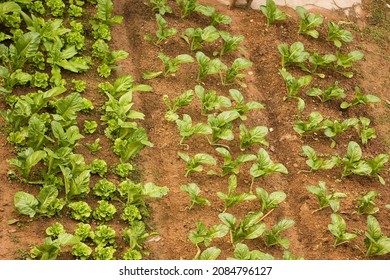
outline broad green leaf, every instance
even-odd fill
[[[20,191],[14,194],[14,205],[17,210],[22,214],[27,215],[31,218],[35,216],[38,206],[39,202],[38,201],[33,195],[23,192]]]

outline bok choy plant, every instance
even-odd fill
[[[158,45],[165,40],[177,34],[177,29],[175,28],[168,28],[168,25],[166,20],[165,20],[161,14],[157,14],[155,16],[156,18],[156,22],[158,26],[158,30],[155,32],[156,38],[154,39],[152,35],[148,34],[145,34],[144,37],[147,40],[154,43],[156,45]]]
[[[323,18],[318,14],[314,14],[310,13],[304,8],[300,6],[298,6],[295,11],[299,16],[300,17],[300,21],[298,33],[301,34],[305,34],[310,36],[314,38],[318,38],[319,37],[319,33],[315,28],[319,26],[323,23]]]
[[[299,93],[300,89],[310,84],[312,80],[312,76],[308,75],[300,77],[301,78],[296,78],[293,76],[283,68],[283,69],[278,70],[284,79],[287,89],[287,96],[283,99],[285,100],[288,98],[293,98],[298,100],[298,110],[302,112],[305,106],[305,103],[303,99],[299,97]]]
[[[332,194],[328,194],[327,188],[326,187],[326,183],[322,181],[319,181],[319,186],[308,186],[307,189],[310,192],[315,195],[320,205],[320,208],[314,211],[318,211],[323,209],[327,207],[331,208],[333,212],[337,212],[339,210],[340,206],[340,199],[343,199],[347,197],[347,195],[343,193],[339,192],[335,192]]]
[[[276,208],[285,200],[287,196],[284,192],[280,191],[273,192],[269,194],[265,189],[261,188],[256,188],[256,194],[260,202],[261,207],[261,211],[268,214],[271,210]]]
[[[191,104],[194,96],[194,91],[192,90],[188,90],[181,94],[182,95],[175,97],[172,102],[167,95],[163,95],[163,99],[167,109],[167,111],[164,117],[168,121],[172,122],[176,121],[179,117],[177,113],[175,112],[181,108],[187,106]]]
[[[266,0],[266,5],[261,5],[260,8],[261,12],[266,16],[267,20],[267,27],[268,27],[276,21],[282,21],[286,19],[286,14],[284,13],[279,9],[277,7],[274,1],[272,0]]]
[[[273,246],[278,244],[282,246],[284,249],[288,249],[289,247],[290,242],[287,238],[283,238],[280,234],[284,231],[292,227],[295,223],[294,221],[290,219],[284,218],[276,223],[272,228],[271,230],[266,229],[264,233],[264,241],[267,246]]]
[[[182,185],[181,184],[180,189],[188,194],[191,201],[191,206],[190,204],[189,209],[192,209],[195,204],[201,205],[205,205],[210,206],[211,204],[209,200],[207,198],[199,196],[199,195],[201,191],[197,184],[193,183],[189,183],[188,185]]]
[[[329,23],[328,21],[328,33],[326,39],[326,40],[331,41],[333,42],[335,46],[339,48],[341,47],[343,42],[350,42],[353,40],[353,36],[351,32],[347,30],[343,29],[338,25],[335,23],[330,21]]]
[[[241,124],[239,128],[240,128],[240,147],[241,151],[243,151],[249,147],[256,144],[261,144],[267,146],[269,146],[269,144],[265,137],[268,133],[268,128],[264,126],[256,126],[248,130],[244,124]]]
[[[230,68],[227,68],[226,71],[225,77],[222,82],[224,85],[229,84],[235,82],[241,86],[243,87],[247,87],[247,85],[239,80],[237,79],[241,79],[245,77],[245,74],[239,72],[247,68],[252,66],[253,64],[252,62],[244,58],[238,58],[233,61],[233,62]]]
[[[181,36],[190,46],[191,51],[194,51],[202,49],[204,41],[205,42],[209,42],[209,43],[213,42],[219,38],[220,34],[217,29],[213,26],[208,26],[204,29],[200,28],[187,28],[184,35],[182,36]]]
[[[183,114],[183,118],[182,120],[178,119],[176,121],[177,127],[178,125],[179,132],[182,137],[181,142],[180,140],[180,145],[183,145],[183,142],[188,139],[194,135],[200,134],[207,135],[212,133],[211,129],[208,125],[203,123],[199,123],[193,126],[192,124],[192,120],[190,116],[186,114]]]
[[[196,59],[198,63],[199,67],[199,69],[197,77],[197,81],[199,82],[206,77],[206,76],[215,74],[219,74],[219,75],[222,81],[223,80],[222,76],[222,72],[228,69],[227,68],[227,67],[219,58],[211,59],[202,52],[198,51],[196,54]]]
[[[218,147],[220,148],[216,148],[216,151],[223,156],[224,160],[223,166],[221,167],[222,171],[222,172],[221,176],[225,176],[229,174],[239,174],[239,166],[244,163],[247,162],[256,160],[256,156],[252,154],[243,154],[239,155],[236,159],[234,159],[228,150],[222,147]]]
[[[337,156],[333,156],[329,159],[328,160],[324,160],[318,157],[316,151],[311,147],[307,145],[301,147],[305,155],[308,159],[306,160],[306,164],[310,167],[310,171],[316,171],[321,169],[328,170],[333,168],[334,166],[339,164],[339,159]]]
[[[346,224],[344,220],[340,215],[333,213],[331,215],[331,224],[328,225],[328,230],[332,233],[335,238],[334,247],[345,243],[357,237],[357,235],[355,234],[346,232]]]
[[[186,154],[179,152],[178,151],[178,156],[186,162],[185,172],[186,170],[185,177],[187,177],[190,173],[195,172],[199,172],[203,171],[203,166],[200,164],[211,165],[216,165],[216,161],[211,155],[203,153],[199,153],[197,154],[192,158]]]
[[[230,89],[229,92],[230,95],[234,101],[235,105],[234,103],[233,109],[239,113],[241,121],[242,120],[246,120],[247,118],[245,115],[248,111],[253,110],[261,109],[265,109],[264,105],[258,102],[254,101],[245,102],[244,97],[241,92],[235,89]]]
[[[199,99],[200,99],[201,105],[201,109],[202,115],[206,115],[209,111],[217,110],[223,107],[227,108],[231,106],[231,102],[230,99],[224,96],[218,96],[215,90],[205,91],[205,88],[200,85],[196,85],[198,86],[195,86],[195,92]]]
[[[367,218],[367,230],[365,233],[366,238],[364,239],[364,243],[366,247],[366,256],[378,256],[388,254],[390,251],[390,238],[383,234],[379,223],[377,219],[373,216],[369,215]]]

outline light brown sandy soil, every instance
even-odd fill
[[[341,179],[341,171],[337,169],[312,173],[299,172],[307,168],[304,158],[300,157],[301,145],[309,145],[324,154],[336,152],[344,156],[349,140],[359,141],[356,133],[352,129],[336,139],[338,144],[334,150],[329,147],[330,141],[322,136],[302,138],[291,129],[298,115],[295,101],[282,101],[285,94],[284,81],[278,73],[280,58],[277,48],[278,44],[302,41],[308,51],[324,53],[336,52],[336,48],[324,39],[326,32],[325,26],[320,31],[321,35],[318,41],[297,34],[297,17],[292,9],[283,9],[291,16],[285,22],[266,28],[264,16],[258,11],[240,9],[230,10],[212,0],[201,0],[201,4],[212,4],[219,11],[234,18],[231,26],[222,28],[236,35],[241,34],[245,36],[244,46],[246,53],[234,52],[221,59],[230,64],[236,57],[245,57],[253,62],[253,67],[246,71],[247,90],[236,85],[223,86],[217,78],[207,78],[203,85],[207,89],[215,89],[220,94],[227,96],[230,88],[240,89],[247,101],[258,101],[265,105],[266,109],[249,112],[245,126],[263,125],[273,129],[267,136],[270,146],[265,148],[273,161],[283,163],[289,171],[288,175],[275,174],[255,181],[254,187],[263,187],[269,192],[284,191],[288,198],[264,220],[269,228],[282,218],[289,218],[295,221],[294,227],[286,231],[284,236],[290,240],[289,252],[307,259],[365,259],[357,247],[364,248],[362,234],[366,228],[366,217],[353,214],[356,208],[354,200],[364,192],[375,190],[381,195],[376,201],[381,210],[375,216],[380,222],[384,233],[390,236],[389,210],[383,206],[390,203],[389,176],[385,173],[386,186],[381,186],[376,179],[353,176]],[[139,83],[151,84],[153,92],[135,94],[135,107],[146,115],[143,125],[155,147],[143,150],[136,161],[143,182],[152,182],[170,187],[170,193],[161,200],[150,202],[151,216],[147,222],[152,230],[159,232],[160,237],[147,242],[146,246],[150,253],[147,259],[192,259],[196,253],[196,247],[188,239],[189,232],[195,229],[195,223],[200,220],[208,226],[220,223],[218,215],[223,209],[223,202],[217,198],[216,191],[227,192],[227,177],[210,176],[203,172],[184,177],[184,163],[177,155],[178,150],[193,155],[197,153],[210,153],[222,164],[222,159],[204,137],[196,136],[187,141],[190,150],[178,145],[180,137],[175,123],[169,123],[164,119],[165,109],[162,97],[165,93],[172,98],[189,89],[194,89],[197,70],[196,63],[183,65],[178,73],[171,77],[142,81],[141,72],[160,70],[162,65],[157,56],[160,50],[171,57],[190,52],[188,45],[178,36],[171,38],[159,48],[142,39],[145,33],[154,34],[156,27],[153,12],[139,0],[121,1],[115,1],[115,12],[124,16],[123,24],[113,28],[112,49],[123,49],[129,52],[129,59],[120,62],[122,69],[116,76],[126,73],[133,75]],[[44,236],[43,231],[54,219],[40,219],[30,222],[13,211],[12,197],[15,191],[28,187],[7,180],[8,163],[0,164],[0,181],[1,238],[0,259],[13,259],[21,257],[20,249],[28,251],[32,244],[40,243]],[[358,49],[365,54],[365,59],[354,67],[355,77],[351,80],[329,71],[325,80],[316,79],[315,83],[323,87],[332,85],[338,79],[351,100],[354,87],[358,85],[366,92],[376,94],[384,100],[388,99],[390,62],[388,49],[381,49],[361,36],[359,32],[354,32],[354,43],[343,45],[345,52]],[[324,103],[305,95],[306,107],[301,115],[306,116],[316,109],[330,119],[366,116],[372,119],[377,132],[378,138],[371,141],[362,151],[367,157],[390,152],[389,109],[384,103],[357,107],[342,112],[339,108],[340,101]],[[318,206],[318,202],[305,188],[309,185],[317,185],[319,180],[326,181],[328,188],[346,193],[349,197],[342,201],[340,212],[346,221],[349,232],[359,232],[360,236],[348,244],[334,248],[332,236],[327,229],[330,219],[330,208],[312,213]],[[202,15],[193,15],[181,20],[176,4],[170,1],[175,13],[165,16],[169,26],[176,27],[180,35],[188,27],[205,27],[210,23]],[[189,196],[178,187],[193,181],[202,189],[201,195],[209,199],[212,206],[196,206],[189,211]],[[284,249],[278,246],[267,248],[261,238],[246,242],[251,249],[259,249],[281,259]],[[250,163],[240,166],[241,172],[238,176],[238,192],[248,192],[251,180]],[[259,211],[259,201],[253,201],[232,207],[228,212],[240,218],[250,211]],[[192,105],[178,112],[190,115],[195,123],[207,121],[200,113],[199,102],[196,96]],[[233,251],[229,237],[214,240],[212,245],[222,249],[221,259],[232,257]],[[223,143],[228,144],[234,157],[240,154],[238,135],[239,122],[235,121],[235,141]],[[12,157],[11,149],[2,134],[0,154],[3,159]],[[334,13],[322,11],[328,20],[351,20]],[[207,44],[203,51],[210,56],[220,44]],[[6,224],[11,219],[21,219],[20,227]],[[101,151],[98,156],[110,160],[111,154],[107,151]],[[66,226],[71,230],[75,223],[64,216]],[[260,146],[256,145],[245,152],[256,154]],[[301,71],[291,68],[293,75],[304,75]],[[95,104],[102,104],[101,97],[95,96]],[[99,118],[98,113],[87,118]],[[98,83],[91,79],[91,87]],[[121,225],[118,221],[116,228],[120,229]]]

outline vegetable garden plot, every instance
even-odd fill
[[[218,258],[255,259],[286,258],[325,259],[387,258],[389,241],[388,211],[385,206],[389,203],[386,133],[376,127],[378,107],[385,111],[382,93],[363,84],[362,63],[365,48],[357,48],[360,34],[335,20],[313,26],[319,35],[300,22],[307,14],[302,10],[277,10],[279,21],[272,21],[272,1],[260,11],[227,10],[220,6],[212,8],[209,1],[146,1],[148,5],[138,1],[98,1],[97,5],[76,1],[65,10],[64,22],[49,4],[46,11],[57,19],[47,19],[47,23],[63,25],[63,37],[79,28],[78,20],[84,25],[85,45],[77,47],[74,41],[51,39],[28,31],[12,44],[10,37],[2,43],[10,50],[13,44],[19,53],[23,42],[37,42],[47,65],[41,72],[48,75],[46,88],[37,84],[29,71],[40,64],[13,65],[12,56],[7,71],[19,71],[10,80],[24,76],[32,93],[26,95],[19,80],[5,83],[3,116],[8,129],[6,136],[15,149],[15,155],[6,154],[14,168],[8,175],[15,180],[7,184],[11,198],[15,195],[16,212],[12,213],[11,204],[6,209],[11,225],[8,239],[19,239],[26,247],[8,243],[8,248],[19,249],[19,257],[47,258],[138,259]],[[28,241],[28,231],[36,231],[38,240]],[[29,116],[17,112],[24,106],[31,106]],[[72,14],[72,21],[66,15],[76,10],[84,12],[80,18]],[[50,46],[57,50],[57,54],[46,53]],[[281,18],[281,13],[289,13],[291,17]],[[305,20],[318,20],[319,15]],[[27,25],[30,19],[22,16]]]

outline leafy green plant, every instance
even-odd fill
[[[212,165],[216,165],[216,161],[215,160],[211,155],[203,153],[199,153],[197,154],[192,158],[186,154],[179,152],[178,151],[178,155],[186,162],[185,172],[186,170],[185,177],[187,177],[190,173],[195,172],[200,172],[203,170],[203,166],[200,164]]]
[[[225,140],[229,141],[234,139],[234,135],[232,129],[233,127],[232,122],[236,119],[240,117],[240,113],[235,110],[231,110],[233,111],[224,111],[219,114],[215,116],[211,114],[208,117],[208,123],[211,128],[212,132],[212,138],[210,142],[211,144],[215,144],[220,140]]]
[[[153,147],[153,143],[148,140],[147,132],[142,128],[138,128],[125,140],[118,138],[114,141],[114,153],[120,156],[120,159],[122,163],[126,162],[130,159],[135,157],[141,150],[147,146],[149,147]]]
[[[114,169],[114,173],[119,176],[123,178],[128,177],[130,173],[130,171],[133,171],[134,169],[133,165],[129,163],[119,163]]]
[[[329,159],[328,160],[324,160],[320,158],[318,158],[316,151],[311,147],[307,145],[306,145],[301,147],[305,155],[308,159],[307,161],[306,159],[306,164],[310,167],[310,171],[316,171],[322,169],[327,170],[331,169],[340,162],[337,156],[333,156]]]
[[[90,224],[86,224],[81,222],[82,223],[78,223],[76,228],[75,229],[75,236],[77,236],[81,241],[85,241],[89,239],[93,240],[94,236],[94,233]]]
[[[265,224],[261,221],[263,216],[262,212],[249,213],[239,222],[232,214],[224,212],[218,215],[219,218],[225,226],[226,225],[229,229],[231,242],[233,245],[244,240],[255,239],[259,237],[265,232],[266,228]]]
[[[380,98],[376,96],[371,94],[367,94],[365,95],[361,92],[360,88],[356,86],[355,89],[355,96],[353,100],[350,103],[345,101],[346,102],[342,102],[340,106],[342,109],[346,109],[350,107],[359,105],[360,104],[376,103],[381,102]]]
[[[279,207],[280,202],[281,203],[285,200],[287,196],[284,192],[280,191],[273,192],[269,194],[265,189],[261,188],[256,188],[256,194],[260,201],[261,209],[262,212],[265,213],[269,211],[278,207]]]
[[[358,129],[363,146],[364,144],[365,146],[368,142],[368,140],[377,138],[375,128],[371,127],[369,127],[371,122],[371,121],[369,118],[363,117],[358,118],[360,119],[361,127],[359,125],[359,129]]]
[[[94,159],[89,166],[92,174],[97,174],[101,177],[105,177],[104,176],[107,172],[108,169],[106,161],[105,161],[101,159]]]
[[[230,153],[227,149],[222,147],[220,147],[216,148],[216,150],[219,154],[223,156],[224,160],[224,162],[222,166],[221,165],[222,172],[221,176],[225,176],[229,174],[239,174],[239,166],[244,163],[247,162],[256,160],[256,156],[252,154],[243,154],[239,155],[236,159],[233,159],[232,155]]]
[[[268,128],[264,126],[256,126],[248,130],[244,124],[241,124],[239,128],[240,128],[240,147],[241,151],[243,151],[249,147],[254,145],[257,144],[261,144],[267,146],[269,146],[269,144],[265,137],[268,133]]]
[[[187,28],[184,35],[182,36],[181,36],[190,46],[191,51],[194,51],[202,49],[204,42],[209,42],[209,43],[213,42],[219,38],[220,34],[217,29],[213,26],[208,26],[203,29],[198,27],[199,28]]]
[[[94,235],[93,240],[96,245],[105,247],[106,246],[110,246],[115,245],[115,241],[116,233],[114,229],[109,226],[105,225],[100,225],[98,226],[97,226],[94,232]]]
[[[7,160],[8,163],[15,166],[19,170],[22,175],[24,179],[28,180],[31,171],[34,166],[35,166],[42,160],[47,156],[46,152],[41,150],[36,151],[32,150],[34,149],[30,147],[18,153],[17,158],[15,158]]]
[[[83,127],[84,125],[83,131],[84,133],[91,134],[95,132],[97,128],[98,125],[96,121],[90,121],[86,120],[85,119]]]
[[[333,54],[326,54],[322,56],[319,55],[318,52],[314,52],[308,59],[311,64],[313,68],[308,72],[313,73],[317,73],[318,68],[334,68],[334,64],[337,60],[337,57]],[[316,74],[321,78],[325,78],[325,74],[321,73]],[[307,69],[302,69],[305,70]]]
[[[71,210],[71,214],[70,212],[72,218],[79,221],[86,221],[91,216],[92,210],[90,206],[84,201],[80,201],[76,202],[73,202],[68,204],[67,207]]]
[[[180,140],[180,145],[182,145],[185,140],[187,140],[194,135],[200,134],[207,135],[212,133],[211,129],[208,125],[203,123],[199,123],[193,126],[192,124],[192,120],[190,116],[186,114],[183,114],[183,118],[182,120],[178,119],[176,121],[177,127],[178,125],[179,132],[182,137],[181,142]]]
[[[94,194],[102,199],[107,200],[113,199],[115,197],[115,193],[117,189],[115,184],[105,178],[100,180],[94,185],[93,192]]]
[[[181,11],[181,16],[182,18],[186,17],[190,14],[196,11],[197,7],[201,4],[198,4],[197,0],[176,0],[176,2],[178,5]]]
[[[60,169],[64,178],[65,191],[67,200],[77,197],[81,197],[85,196],[89,193],[90,189],[89,185],[90,181],[90,170],[87,169],[85,164],[84,159],[81,155],[75,155],[70,158],[70,162],[72,169],[71,168],[60,165]]]
[[[215,247],[209,247],[200,253],[199,256],[195,256],[195,258],[193,259],[200,260],[216,260],[220,254],[221,252],[221,250]]]
[[[272,255],[262,252],[258,250],[254,250],[250,251],[247,245],[242,243],[237,243],[234,250],[234,258],[228,258],[228,260],[274,260],[274,258]]]
[[[30,255],[32,259],[49,260],[56,260],[60,253],[63,248],[68,246],[72,246],[80,242],[79,238],[71,234],[67,233],[61,233],[58,237],[54,239],[50,237],[45,238],[43,244],[35,247],[30,251]]]
[[[180,68],[179,69],[180,64],[186,63],[190,63],[194,61],[193,57],[189,55],[185,54],[183,54],[179,55],[172,59],[160,52],[158,56],[160,58],[164,65],[164,70],[162,71],[153,72],[149,71],[143,73],[143,79],[152,79],[162,74],[166,77],[167,76],[171,74],[176,73]]]
[[[226,71],[225,77],[222,82],[222,83],[226,85],[235,82],[239,84],[239,85],[243,87],[247,87],[247,85],[237,79],[241,79],[245,77],[245,74],[239,72],[247,68],[252,66],[253,64],[252,62],[244,58],[238,58],[233,61],[233,62],[230,68],[227,68]]]
[[[342,88],[338,87],[338,81],[336,81],[334,85],[329,87],[325,90],[323,90],[319,88],[314,87],[308,90],[306,93],[309,96],[318,97],[322,102],[326,102],[332,100],[342,99],[346,97],[345,90]]]
[[[199,245],[203,243],[205,247],[208,247],[215,238],[221,238],[225,236],[228,232],[229,230],[227,226],[223,224],[214,225],[209,228],[202,222],[196,222],[196,230],[194,231],[190,231],[188,237],[191,242],[196,245],[198,251],[194,259],[196,259],[200,256],[201,252],[200,246]]]
[[[304,8],[300,6],[297,6],[295,10],[298,15],[299,15],[300,19],[298,34],[305,34],[310,36],[314,38],[318,38],[319,37],[319,33],[315,28],[319,26],[323,23],[323,18],[318,14],[314,14],[310,13]]]
[[[220,56],[222,56],[229,53],[237,50],[241,50],[242,49],[238,46],[244,41],[245,37],[242,35],[234,36],[230,33],[226,31],[219,31],[220,36],[222,40],[222,48],[220,52],[219,53]]]
[[[201,103],[201,107],[202,115],[206,115],[209,111],[217,110],[223,107],[227,108],[231,106],[231,102],[230,99],[224,96],[218,96],[215,90],[205,91],[205,88],[200,85],[196,85],[198,86],[195,86],[195,92],[196,94],[199,98]]]
[[[377,219],[373,216],[369,215],[367,218],[367,223],[368,229],[365,233],[366,238],[364,240],[365,245],[367,250],[366,252],[366,256],[376,256],[388,254],[390,251],[390,238],[386,236],[382,233],[380,225]]]
[[[307,121],[299,120],[295,123],[293,127],[294,131],[295,131],[302,136],[306,134],[315,132],[323,129],[322,120],[323,122],[323,116],[318,112],[311,112],[309,116]]]
[[[81,242],[74,245],[73,246],[71,251],[72,255],[78,259],[83,260],[88,260],[92,253],[92,249],[89,246],[82,242]]]
[[[112,220],[114,215],[117,211],[115,206],[107,201],[105,200],[100,200],[102,201],[98,201],[98,207],[94,209],[92,215],[95,220],[102,221],[108,221]]]
[[[335,237],[335,241],[334,245],[335,247],[344,243],[346,243],[353,239],[357,237],[357,235],[356,234],[348,233],[346,231],[346,224],[344,220],[340,215],[336,214],[332,213],[334,214],[331,214],[331,224],[328,224],[328,229],[334,236]]]
[[[382,171],[385,170],[385,165],[389,160],[389,155],[385,154],[380,154],[375,157],[371,159],[367,160],[367,164],[369,165],[371,169],[370,176],[377,177],[381,184],[384,185],[385,185],[385,180],[378,174]]]
[[[281,54],[282,60],[282,67],[283,69],[288,66],[295,64],[298,66],[304,64],[310,55],[306,50],[305,52],[304,46],[302,42],[297,41],[297,42],[292,43],[290,47],[286,44],[282,44],[278,45],[278,49],[280,54]]]
[[[240,119],[242,120],[246,120],[247,118],[244,114],[248,112],[251,110],[264,109],[265,107],[261,103],[254,101],[245,102],[244,96],[243,96],[241,92],[235,89],[230,89],[229,92],[230,95],[234,101],[235,102],[233,108],[236,111],[240,114]]]
[[[62,17],[64,13],[65,7],[65,5],[63,1],[61,0],[47,0],[46,2],[46,6],[49,8],[50,12],[50,14],[54,16],[55,17]]]
[[[298,96],[299,94],[300,89],[310,84],[312,80],[312,76],[308,75],[300,77],[301,78],[296,78],[293,76],[283,68],[279,70],[285,82],[287,89],[287,96],[283,98],[285,100],[288,98],[293,98],[298,100],[298,109],[299,111],[303,111],[305,104],[304,100]]]
[[[111,40],[111,32],[110,27],[115,24],[120,24],[123,20],[123,16],[112,16],[113,8],[113,4],[112,0],[97,0],[97,12],[92,20],[89,21],[92,26],[93,32],[92,32],[94,39],[103,39],[108,41]]]
[[[187,106],[191,104],[194,96],[194,91],[192,90],[187,90],[182,94],[176,97],[171,101],[168,96],[169,95],[164,95],[163,98],[165,104],[167,109],[167,111],[165,115],[165,119],[172,122],[177,120],[179,117],[177,113],[175,112],[181,108]]]
[[[123,210],[123,212],[121,216],[122,219],[130,225],[135,221],[141,220],[142,218],[141,212],[137,206],[131,204],[127,204]]]
[[[267,20],[267,27],[268,27],[276,21],[282,21],[286,19],[286,14],[284,13],[279,9],[277,7],[274,1],[272,0],[267,0],[266,3],[266,5],[261,5],[260,8],[261,12],[266,16]]]
[[[157,11],[160,15],[164,15],[167,13],[172,13],[172,8],[168,5],[167,0],[151,0],[149,1],[152,6],[152,11]],[[148,5],[147,3],[144,4]]]
[[[145,224],[141,221],[135,221],[132,225],[132,226],[126,229],[125,229],[123,234],[125,242],[129,244],[129,248],[132,249],[141,250],[143,245],[143,244],[147,238],[152,236],[159,235],[155,232],[151,232],[151,233],[146,232]]]
[[[211,59],[202,52],[198,51],[196,54],[196,59],[198,63],[199,67],[199,69],[197,77],[197,81],[199,82],[207,76],[209,75],[218,74],[220,75],[221,80],[223,80],[222,75],[222,71],[227,70],[227,67],[219,58]]]
[[[142,253],[137,250],[133,249],[129,249],[124,253],[122,255],[122,259],[125,260],[142,260]]]
[[[47,73],[43,73],[36,71],[33,76],[31,81],[33,86],[45,89],[46,88],[48,87],[49,83],[49,76]]]
[[[211,204],[209,200],[207,198],[201,197],[199,195],[201,191],[197,184],[193,183],[189,183],[188,185],[184,185],[180,186],[180,189],[188,194],[190,198],[191,202],[189,209],[192,209],[195,204],[201,205],[205,205],[210,206]]]
[[[57,222],[55,222],[45,230],[45,231],[48,236],[57,237],[62,233],[64,233],[66,232],[63,225],[61,223]]]
[[[228,180],[228,191],[227,193],[217,192],[217,196],[226,203],[223,212],[224,212],[229,208],[243,201],[247,201],[256,199],[256,196],[252,194],[246,193],[237,194],[236,192],[237,186],[237,178],[235,175],[231,175]]]
[[[358,203],[357,213],[360,214],[365,214],[372,215],[379,211],[379,209],[376,205],[375,201],[374,200],[379,196],[377,192],[373,191],[370,191],[362,197],[356,198],[356,202]]]
[[[252,166],[250,169],[250,173],[252,177],[252,181],[251,188],[250,192],[252,192],[252,186],[254,182],[255,178],[259,178],[264,177],[277,172],[280,173],[284,174],[288,174],[288,170],[287,169],[283,164],[279,163],[274,163],[270,158],[268,153],[262,148],[259,148],[257,156],[256,161]]]
[[[276,223],[272,228],[271,230],[266,229],[264,233],[264,240],[266,245],[269,246],[277,245],[277,244],[281,245],[284,249],[288,249],[289,247],[289,240],[285,238],[284,238],[280,235],[282,231],[284,231],[292,227],[295,223],[294,221],[290,219],[284,218]]]
[[[163,18],[161,14],[157,13],[155,16],[158,27],[157,31],[155,32],[156,38],[154,39],[152,35],[149,34],[145,34],[144,37],[147,40],[152,42],[156,45],[158,45],[165,40],[177,34],[177,29],[175,28],[168,28],[168,26],[167,21]]]
[[[347,148],[347,152],[345,156],[345,157],[342,158],[343,166],[344,164],[343,176],[348,176],[352,174],[361,175],[368,175],[371,173],[372,169],[368,163],[363,159],[362,151],[358,143],[354,142],[355,141],[350,141]]]
[[[331,147],[335,147],[336,143],[334,139],[333,138],[348,130],[351,127],[355,127],[356,129],[359,122],[360,121],[356,118],[348,118],[350,119],[346,119],[341,122],[337,119],[333,121],[329,119],[326,119],[323,123],[324,134],[332,140]]]
[[[310,192],[315,195],[320,205],[320,208],[314,211],[316,211],[321,210],[329,206],[332,210],[333,212],[337,212],[338,211],[340,206],[340,202],[339,200],[347,197],[346,194],[339,192],[335,192],[332,194],[328,194],[327,188],[326,187],[326,183],[322,181],[319,181],[319,186],[308,186],[307,189]]]
[[[85,144],[89,151],[93,154],[97,152],[101,149],[100,140],[100,138],[98,138],[92,143],[87,143]]]
[[[339,48],[341,47],[343,42],[350,42],[353,40],[353,36],[351,32],[342,28],[334,22],[330,21],[329,23],[328,21],[328,33],[326,39],[326,40],[331,41],[333,42],[335,46]]]
[[[116,250],[113,246],[109,246],[105,247],[100,245],[95,248],[93,255],[94,260],[114,260],[116,259],[114,255],[114,254],[116,251]]]

